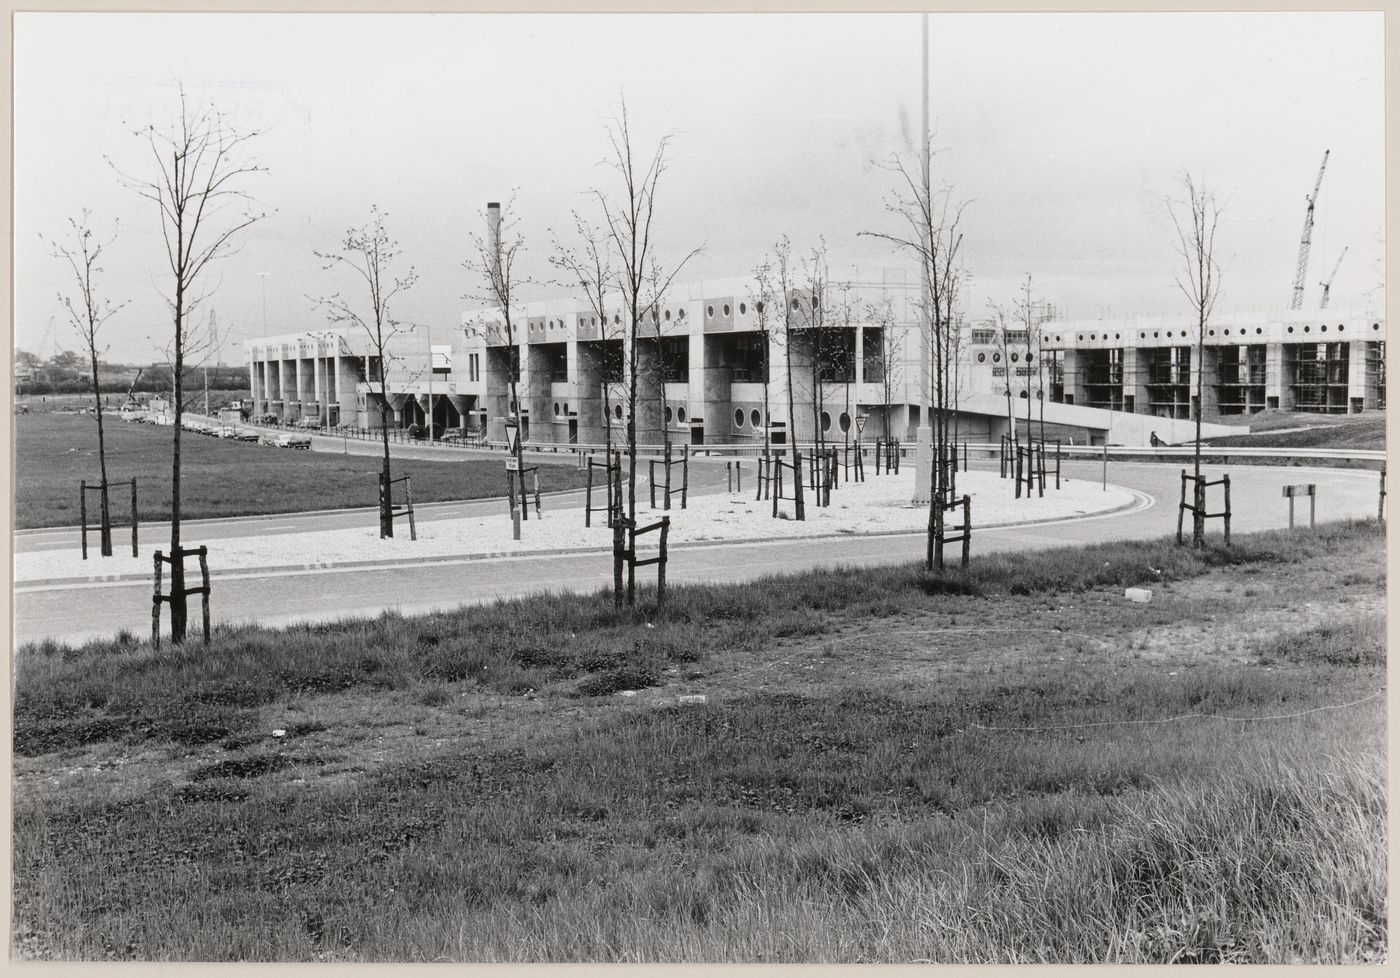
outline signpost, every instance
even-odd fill
[[[1309,500],[1310,508],[1309,512],[1310,520],[1310,528],[1315,528],[1315,514],[1316,484],[1301,484],[1284,486],[1281,494],[1289,500],[1289,529],[1294,528],[1294,499],[1298,496],[1306,495]]]
[[[521,479],[521,491],[520,508],[516,507],[515,486],[520,468],[520,434],[518,420],[510,418],[504,423],[509,456],[506,462],[507,479],[513,526],[513,540],[521,540],[521,511],[526,504],[523,481]]]

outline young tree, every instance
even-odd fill
[[[395,338],[414,329],[393,314],[390,304],[396,295],[411,288],[418,278],[412,266],[401,276],[395,274],[393,267],[402,254],[399,245],[385,229],[385,214],[372,204],[370,221],[362,227],[348,229],[337,252],[314,252],[326,271],[349,270],[359,278],[367,293],[362,299],[352,301],[339,292],[319,298],[316,302],[332,324],[349,326],[365,335],[370,345],[372,361],[363,366],[364,379],[372,388],[377,381],[383,454],[380,499],[380,538],[393,537],[392,481],[388,426],[388,378],[391,363],[396,359]]]
[[[798,320],[794,313],[794,286],[790,239],[784,234],[775,244],[774,257],[777,292],[775,297],[781,304],[782,315],[781,319],[783,343],[786,351],[785,362],[785,387],[787,403],[787,425],[786,440],[795,453],[797,442],[797,420],[795,410],[795,388],[793,372],[794,331]]]
[[[626,326],[627,356],[627,417],[626,440],[629,462],[627,485],[627,524],[630,547],[636,523],[638,368],[638,340],[642,338],[643,318],[650,311],[655,293],[663,291],[700,249],[690,251],[668,271],[658,271],[652,234],[657,204],[657,190],[661,176],[666,170],[670,136],[662,136],[648,161],[639,161],[634,153],[625,99],[607,131],[612,156],[605,162],[616,172],[621,186],[615,195],[597,189],[592,192],[603,214],[602,229],[616,263],[616,282]],[[627,602],[632,603],[635,591],[632,568],[629,563]],[[660,283],[660,289],[649,288],[653,279]]]
[[[761,376],[763,404],[763,458],[769,457],[771,452],[770,419],[770,382],[772,345],[770,331],[773,316],[772,307],[774,299],[773,270],[771,262],[765,258],[752,272],[752,285],[748,298],[754,310],[760,347]]]
[[[1168,200],[1168,210],[1177,235],[1178,251],[1183,260],[1185,276],[1177,275],[1176,282],[1190,303],[1196,323],[1196,347],[1197,395],[1194,406],[1196,436],[1194,458],[1194,474],[1199,487],[1201,475],[1201,432],[1204,397],[1203,351],[1208,322],[1219,294],[1221,273],[1214,255],[1216,230],[1221,209],[1212,191],[1194,180],[1189,173],[1183,173],[1180,183],[1185,199]],[[1193,519],[1193,548],[1204,547],[1204,515],[1199,508],[1203,497],[1198,494]]]
[[[1010,335],[1012,330],[1011,320],[1002,306],[993,302],[989,302],[996,325],[994,335],[996,355],[1000,362],[998,366],[1002,370],[1005,381],[1004,391],[1005,395],[1008,425],[1008,435],[1013,456],[1019,447],[1019,437],[1014,415],[1014,386],[1011,365],[1012,344]],[[994,376],[997,368],[993,367]]]
[[[582,291],[590,309],[599,322],[599,349],[597,367],[599,371],[604,424],[606,463],[612,465],[612,403],[614,390],[619,378],[609,352],[614,342],[620,342],[621,323],[614,327],[608,316],[608,291],[612,286],[614,279],[606,240],[599,231],[574,211],[573,216],[579,245],[574,248],[566,247],[555,238],[554,252],[549,258],[550,264],[564,274],[568,285]]]
[[[170,612],[172,643],[184,642],[187,619],[183,564],[178,557],[181,547],[181,418],[187,355],[201,347],[200,334],[207,326],[196,314],[217,285],[217,280],[204,290],[205,274],[213,263],[229,254],[237,237],[263,217],[244,188],[248,178],[265,170],[247,159],[248,143],[261,133],[233,127],[213,103],[191,104],[181,87],[178,118],[167,128],[150,124],[134,133],[151,153],[156,175],[146,180],[121,174],[125,183],[158,210],[165,255],[172,281],[169,293],[161,293],[173,317],[169,356],[172,367],[174,417],[172,455],[170,547],[176,558],[172,564]]]
[[[83,209],[80,219],[70,219],[69,240],[62,242],[50,242],[51,254],[67,263],[73,275],[75,294],[60,293],[58,298],[72,325],[82,340],[90,360],[92,392],[94,396],[99,456],[100,484],[100,551],[103,557],[112,555],[111,530],[103,407],[98,377],[98,361],[101,350],[99,335],[105,322],[125,306],[126,302],[114,304],[110,299],[99,295],[96,277],[102,270],[98,263],[103,252],[116,238],[116,230],[105,241],[96,239],[90,224],[90,211]]]
[[[487,204],[488,233],[484,236],[478,233],[471,234],[475,255],[464,262],[464,267],[482,276],[485,284],[485,298],[499,311],[507,344],[507,364],[509,395],[509,419],[513,420],[516,432],[513,449],[520,504],[513,529],[515,539],[520,539],[519,519],[528,520],[528,513],[523,455],[524,434],[518,386],[520,375],[520,353],[514,328],[513,311],[518,283],[515,272],[515,261],[523,246],[523,240],[518,233],[511,200],[503,207],[495,202]]]
[[[932,570],[941,555],[934,543],[941,535],[944,508],[952,501],[943,461],[949,449],[949,428],[953,396],[952,376],[958,347],[954,334],[959,327],[958,309],[963,272],[959,254],[963,236],[960,226],[966,203],[954,203],[951,190],[933,191],[925,154],[922,163],[904,155],[894,157],[886,167],[898,177],[900,187],[887,202],[887,210],[902,222],[903,228],[897,233],[865,232],[861,234],[883,239],[921,259],[924,313],[929,327],[932,367],[929,377],[933,442],[927,567]]]
[[[888,441],[892,436],[890,414],[896,386],[902,381],[904,339],[907,331],[895,316],[890,298],[886,293],[878,302],[868,302],[866,308],[866,319],[880,330],[880,345],[877,357],[873,361],[878,371],[881,390],[884,438]]]

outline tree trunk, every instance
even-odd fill
[[[102,399],[98,377],[98,361],[95,343],[95,335],[91,334],[92,340],[89,347],[91,358],[99,451],[99,464],[101,484],[100,497],[100,554],[105,557],[112,556],[112,541],[107,469],[105,455],[105,435]]]
[[[175,329],[173,379],[173,405],[174,411],[172,465],[170,555],[172,559],[170,583],[170,623],[172,644],[181,644],[185,640],[187,620],[184,567],[180,557],[181,541],[181,444],[183,403],[184,309],[184,288],[182,275],[177,278],[175,298]],[[183,234],[178,239],[183,249]]]
[[[382,478],[383,482],[380,504],[380,539],[394,537],[392,497],[391,457],[387,415],[388,405],[386,385],[383,379],[384,359],[382,348],[380,354],[381,386],[380,423],[383,452]]]

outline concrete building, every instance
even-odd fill
[[[830,443],[892,436],[911,443],[921,418],[925,372],[919,327],[917,274],[911,270],[855,270],[844,281],[834,276],[819,297],[799,289],[781,298],[794,317],[790,343],[784,338],[783,308],[762,308],[748,280],[678,284],[648,316],[638,342],[638,442],[760,446],[766,431],[774,444],[811,442],[820,429]],[[524,304],[512,314],[513,348],[497,310],[468,310],[458,325],[398,336],[381,364],[366,334],[328,328],[250,341],[245,345],[255,417],[359,427],[434,425],[502,441],[511,411],[510,377],[514,371],[526,443],[596,445],[625,438],[628,348],[619,300],[609,300],[606,323],[582,302],[565,298]],[[1172,443],[1194,438],[1193,408],[1199,395],[1189,323],[1143,319],[1065,323],[1046,306],[1037,317],[1038,338],[1021,327],[1001,331],[990,323],[968,323],[959,332],[954,427],[960,439],[994,442],[1009,429],[1008,408],[1023,429],[1028,405],[1038,434],[1043,406],[1047,437],[1082,444],[1147,444],[1153,435]],[[1204,419],[1274,408],[1339,412],[1384,407],[1384,320],[1330,312],[1262,317],[1216,317],[1206,338]],[[771,351],[766,410],[762,370],[765,341]],[[1239,431],[1208,424],[1206,435]],[[786,380],[792,364],[791,408]]]
[[[1340,310],[1321,310],[1313,312],[1294,311],[1271,315],[1214,315],[1207,328],[1200,371],[1194,361],[1197,353],[1193,321],[1132,318],[1047,324],[1042,340],[1045,356],[1053,366],[1052,398],[1057,402],[1170,419],[1192,419],[1198,402],[1204,419],[1256,413],[1267,408],[1325,413],[1357,413],[1385,408],[1385,318]]]

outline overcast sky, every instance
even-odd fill
[[[241,237],[241,250],[218,266],[219,287],[209,304],[234,337],[223,359],[242,362],[240,339],[264,333],[276,333],[324,326],[310,299],[349,285],[315,260],[378,203],[421,278],[399,307],[405,317],[448,332],[477,286],[462,264],[485,202],[512,196],[528,246],[527,271],[546,279],[553,233],[568,236],[571,207],[595,216],[588,189],[614,190],[604,129],[624,92],[639,144],[676,134],[657,209],[663,257],[705,246],[688,279],[744,276],[784,232],[801,252],[825,237],[834,277],[851,265],[896,267],[906,260],[863,232],[897,229],[884,204],[896,183],[878,163],[918,138],[920,87],[919,15],[262,15],[17,13],[15,20],[15,345],[45,355],[79,346],[55,299],[70,283],[39,237],[62,233],[67,217],[89,207],[100,227],[121,220],[101,288],[130,304],[108,326],[109,359],[149,362],[169,324],[157,290],[167,281],[154,209],[121,185],[112,164],[142,177],[151,167],[132,128],[174,118],[178,81],[192,97],[212,99],[239,125],[268,130],[249,145],[266,172],[246,184],[271,216]],[[1284,308],[1290,295],[1305,205],[1325,149],[1332,150],[1315,218],[1308,306],[1345,246],[1330,305],[1363,307],[1378,300],[1384,203],[1383,22],[1381,13],[932,15],[931,20],[934,179],[971,203],[964,216],[969,316],[984,316],[988,299],[1011,303],[1020,277],[1033,273],[1038,293],[1075,317],[1184,312],[1165,201],[1185,167],[1227,200],[1218,238],[1225,275],[1221,311]]]

